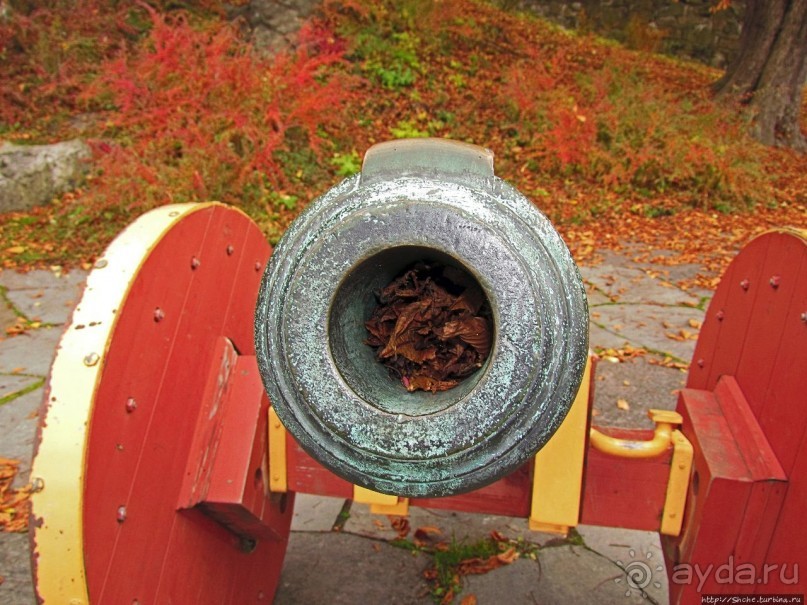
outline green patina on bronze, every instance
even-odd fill
[[[345,181],[311,204],[283,236],[264,275],[256,311],[256,349],[264,384],[281,420],[303,447],[321,463],[349,481],[377,491],[405,496],[441,496],[469,491],[485,485],[523,464],[546,442],[561,423],[579,387],[587,355],[588,319],[584,287],[566,246],[545,217],[528,200],[493,174],[493,154],[479,147],[447,141],[422,139],[385,143],[368,150],[361,174]],[[365,324],[377,302],[374,294],[409,266],[421,260],[461,268],[478,282],[490,304],[495,336],[485,366],[454,388],[439,392],[406,392],[365,344]]]

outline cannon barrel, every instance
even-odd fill
[[[482,487],[522,465],[547,442],[563,420],[580,385],[588,351],[588,311],[582,280],[566,246],[548,220],[523,195],[494,175],[492,152],[472,145],[436,139],[392,141],[372,147],[365,156],[361,173],[342,182],[312,203],[290,227],[277,246],[262,278],[255,316],[256,353],[263,384],[281,421],[308,453],[334,473],[362,487],[389,494],[412,497],[452,495]],[[367,323],[379,303],[379,293],[417,264],[455,276],[461,287],[483,292],[490,339],[477,370],[444,391],[441,385],[409,392],[407,379],[379,362],[379,351],[368,345]],[[426,326],[440,336],[448,334],[446,326]],[[395,322],[396,335],[412,316]],[[400,351],[386,352],[395,360]]]

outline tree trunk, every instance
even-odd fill
[[[749,106],[754,114],[752,135],[765,144],[790,147],[803,151],[807,150],[807,143],[799,125],[803,86],[807,80],[807,0],[748,0],[740,42],[740,51],[730,64],[724,76],[714,85],[718,98],[740,102]]]

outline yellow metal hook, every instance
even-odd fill
[[[629,440],[612,437],[605,434],[592,427],[590,431],[590,440],[593,447],[601,452],[616,456],[627,458],[648,458],[660,455],[668,448],[672,441],[672,434],[675,426],[680,425],[682,421],[681,415],[676,412],[665,410],[650,409],[647,414],[656,425],[654,435],[651,440]]]

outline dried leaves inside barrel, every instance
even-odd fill
[[[492,339],[492,323],[490,307],[478,283],[467,273],[454,267],[421,262],[411,267],[376,294],[378,305],[365,325],[369,335],[365,342],[376,349],[376,357],[399,379],[408,391],[423,390],[435,392],[452,388],[481,367],[489,355]]]

